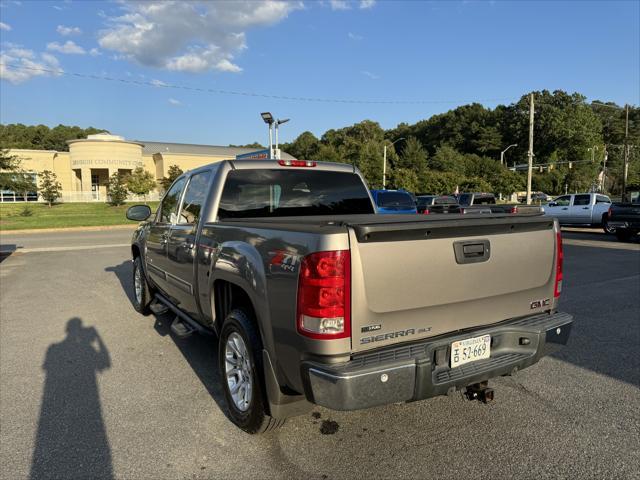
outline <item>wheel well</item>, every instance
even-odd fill
[[[220,326],[230,311],[236,308],[243,308],[247,313],[251,314],[253,319],[257,319],[255,310],[252,302],[249,296],[244,289],[230,282],[223,280],[215,280],[213,288],[215,311],[215,315],[216,323]]]

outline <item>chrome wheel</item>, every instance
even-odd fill
[[[136,301],[140,306],[142,303],[142,297],[143,293],[142,292],[143,288],[142,281],[142,274],[139,266],[134,264],[134,288]]]
[[[248,410],[251,402],[252,392],[252,376],[249,352],[243,339],[238,333],[234,332],[228,336],[225,348],[225,369],[228,388],[236,408],[243,412]]]

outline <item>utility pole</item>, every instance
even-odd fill
[[[625,105],[626,115],[625,131],[624,148],[624,161],[623,174],[622,197],[622,202],[626,201],[626,192],[628,172],[629,160],[628,130],[629,126],[629,105],[627,104]]]
[[[533,146],[534,124],[534,96],[532,92],[530,95],[530,112],[529,139],[528,162],[527,190],[526,202],[529,206],[531,203],[531,188],[532,180],[533,152]]]
[[[606,165],[608,158],[608,153],[606,143],[604,146],[603,171],[602,176],[602,192],[606,194]]]

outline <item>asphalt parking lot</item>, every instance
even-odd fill
[[[569,347],[516,375],[493,381],[497,399],[490,405],[466,401],[459,395],[348,413],[316,408],[312,414],[290,420],[283,429],[263,436],[248,436],[231,424],[222,411],[223,398],[216,371],[216,344],[211,338],[194,337],[181,341],[170,334],[170,316],[142,317],[132,309],[128,230],[0,235],[0,339],[0,479],[34,478],[215,479],[238,478],[640,478],[640,244],[622,244],[598,231],[565,232],[565,278],[561,309],[576,316]]]

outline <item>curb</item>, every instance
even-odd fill
[[[126,224],[124,225],[94,226],[67,227],[55,228],[31,229],[7,230],[0,230],[0,235],[27,234],[47,233],[66,232],[98,231],[121,230],[134,230],[139,224]]]

